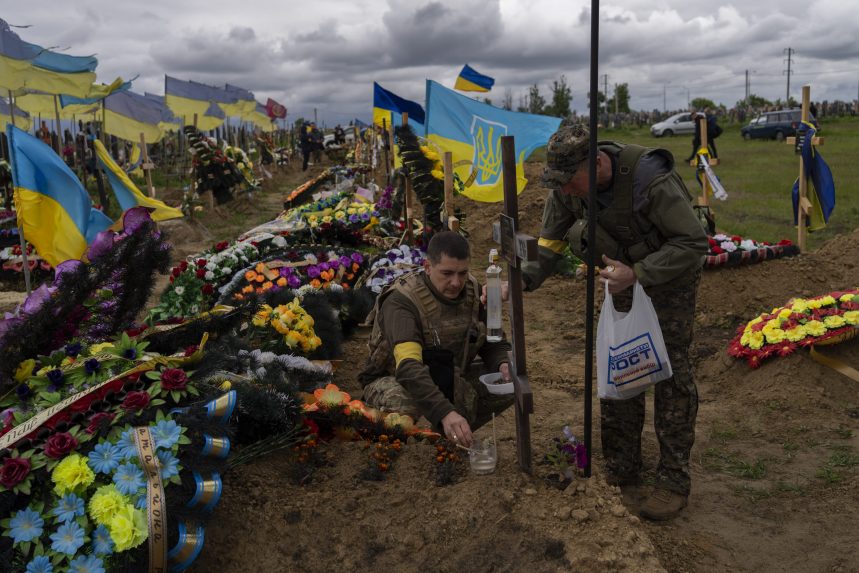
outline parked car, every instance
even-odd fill
[[[694,134],[695,130],[694,122],[692,118],[692,114],[687,112],[676,114],[659,123],[654,124],[650,129],[652,135],[656,137],[671,136],[681,134]]]
[[[336,146],[334,133],[333,132],[324,135],[323,144],[326,149],[332,147]],[[344,137],[346,145],[354,145],[355,141],[354,130],[350,127],[345,130]]]
[[[748,125],[741,127],[740,134],[745,140],[756,139],[774,139],[778,141],[783,141],[785,137],[794,136],[801,121],[801,109],[792,109],[770,112],[765,112],[752,119]],[[816,119],[810,115],[810,121],[819,129]]]

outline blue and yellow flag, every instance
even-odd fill
[[[29,131],[32,127],[30,114],[15,106],[14,109],[14,119],[15,125],[25,131]],[[0,127],[5,127],[6,124],[12,122],[13,115],[13,107],[0,97]]]
[[[159,221],[183,217],[181,210],[171,207],[156,199],[148,197],[139,190],[123,170],[114,161],[102,143],[96,139],[94,145],[99,164],[106,176],[121,208],[125,211],[134,207],[143,206],[154,210],[151,214],[152,220]]]
[[[378,83],[374,82],[374,102],[373,107],[394,112],[395,115],[400,115],[404,112],[408,114],[410,125],[413,121],[421,124],[425,124],[425,113],[423,108],[417,103],[413,101],[405,99],[381,87]]]
[[[830,168],[813,144],[813,139],[816,134],[816,128],[810,122],[802,122],[797,134],[798,138],[804,131],[801,152],[806,177],[811,180],[814,191],[807,194],[811,205],[805,224],[809,231],[817,231],[825,227],[835,207],[835,184]],[[798,225],[799,203],[799,180],[797,177],[792,190],[794,217],[794,223]]]
[[[481,103],[459,94],[431,80],[427,80],[427,116],[426,129],[427,139],[441,152],[452,152],[454,171],[466,185],[463,194],[476,201],[495,202],[503,200],[503,186],[500,137],[505,136],[514,136],[517,162],[517,190],[521,193],[527,182],[524,176],[524,162],[535,149],[546,144],[561,122],[560,118],[508,111],[487,104]]]
[[[93,207],[91,199],[74,173],[52,149],[36,138],[9,124],[6,130],[11,159],[15,204],[19,225],[23,230],[24,238],[32,243],[41,257],[53,266],[70,259],[79,259],[99,232],[106,230],[113,223],[105,214]]]
[[[234,104],[239,101],[237,97],[225,90],[197,82],[180,80],[169,76],[165,76],[165,103],[176,116],[183,118],[185,125],[193,125],[193,115],[197,115],[197,128],[202,131],[209,131],[222,125],[226,116],[222,108],[217,104]]]
[[[104,100],[104,129],[107,133],[128,141],[139,142],[142,133],[146,143],[157,143],[163,138],[163,131],[160,125],[163,115],[161,107],[155,102],[141,95],[128,91],[122,91],[107,96]]]
[[[0,18],[0,88],[12,91],[27,90],[37,90],[53,94],[68,94],[84,97],[89,93],[96,76],[94,72],[97,64],[96,58],[91,56],[72,56],[54,52],[24,41],[12,31],[8,23]]]
[[[494,84],[495,79],[481,74],[466,64],[457,78],[454,88],[461,91],[483,92],[487,92],[491,90]]]

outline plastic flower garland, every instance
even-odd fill
[[[396,278],[404,274],[421,269],[425,259],[425,252],[418,248],[411,248],[405,244],[387,251],[371,264],[369,274],[370,278],[366,283],[374,293],[379,293]]]
[[[785,356],[792,354],[798,347],[808,346],[841,336],[855,334],[859,328],[859,290],[833,292],[822,296],[806,299],[799,298],[793,299],[785,306],[773,309],[772,312],[762,314],[739,329],[737,335],[729,344],[728,351],[730,355],[739,358],[745,358],[752,368],[758,368],[764,360],[774,355]]]
[[[3,535],[12,539],[13,547],[26,562],[26,571],[68,570],[73,571],[106,571],[117,554],[142,546],[148,537],[146,480],[130,427],[115,428],[111,438],[101,440],[86,456],[76,452],[63,456],[53,467],[43,487],[32,495],[27,506],[14,512],[0,523]],[[178,456],[180,447],[192,443],[185,435],[187,429],[160,414],[150,426],[164,484],[181,484],[179,475],[182,470]],[[24,459],[14,452],[4,462],[4,466]],[[38,461],[31,469],[41,468]]]
[[[753,251],[761,248],[774,246],[768,242],[758,242],[751,239],[746,239],[738,235],[729,236],[724,234],[717,234],[709,238],[709,255],[718,255],[724,253],[731,253],[737,251]],[[780,240],[775,246],[790,246],[794,244],[789,240]]]
[[[292,350],[310,354],[322,344],[321,340],[315,333],[313,328],[314,320],[300,305],[299,299],[295,298],[291,303],[274,307],[263,304],[252,320],[252,324],[263,334],[267,331],[274,330],[281,336],[282,343]]]
[[[362,268],[364,257],[359,251],[345,251],[341,254],[334,250],[326,252],[306,253],[303,256],[296,251],[287,252],[284,260],[277,260],[257,263],[254,267],[245,271],[243,276],[238,279],[238,284],[232,284],[226,288],[227,292],[235,287],[234,295],[235,300],[242,300],[253,294],[260,294],[273,289],[286,288],[296,289],[308,284],[315,289],[324,289],[337,285],[347,289],[351,287]]]

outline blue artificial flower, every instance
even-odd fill
[[[81,352],[82,348],[81,343],[76,342],[76,343],[67,344],[64,348],[65,354],[69,357],[75,357]]]
[[[93,549],[95,554],[105,555],[113,553],[114,549],[114,545],[108,529],[105,525],[99,525],[94,531],[92,535],[92,543]]]
[[[144,475],[143,471],[139,467],[132,463],[124,463],[119,467],[114,475],[113,480],[121,494],[132,495],[139,489],[145,485]]]
[[[84,365],[86,374],[91,375],[98,371],[100,368],[100,363],[98,359],[94,358],[90,358],[85,361]]]
[[[58,500],[56,505],[52,511],[52,515],[56,516],[60,522],[66,523],[74,520],[76,517],[84,515],[85,511],[85,507],[84,500],[73,493],[69,493]]]
[[[133,458],[137,458],[138,454],[136,444],[133,435],[133,430],[129,429],[122,433],[120,439],[116,444],[116,446],[122,459]]]
[[[69,555],[74,555],[83,544],[85,535],[83,528],[73,521],[59,526],[58,530],[50,536],[52,541],[51,550]]]
[[[123,353],[122,357],[130,360],[133,360],[137,358],[137,349],[134,347],[126,349]]]
[[[172,452],[167,450],[157,452],[161,469],[161,477],[163,481],[179,474],[179,460],[174,456]]]
[[[53,566],[51,561],[48,556],[41,555],[33,558],[33,559],[27,566],[24,573],[53,573]]]
[[[12,537],[15,543],[28,542],[39,537],[43,531],[44,521],[39,512],[27,508],[17,512],[12,518],[9,524],[10,531],[8,535]]]
[[[139,495],[135,503],[135,508],[146,511],[148,504],[147,493],[145,492]]]
[[[31,389],[25,382],[16,387],[16,391],[17,395],[20,400],[24,400],[31,395]]]
[[[62,384],[64,379],[64,375],[61,369],[56,368],[47,372],[46,376],[54,388],[59,388]]]
[[[89,555],[87,556],[78,556],[70,562],[68,572],[71,573],[105,573],[104,565],[101,559],[94,555]]]
[[[161,448],[168,449],[173,447],[177,443],[181,433],[181,427],[174,420],[162,420],[156,424],[151,433],[156,443],[156,448]]]
[[[108,474],[112,472],[116,469],[123,458],[120,447],[109,442],[105,442],[95,446],[88,456],[88,464],[94,472]]]

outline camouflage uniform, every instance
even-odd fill
[[[598,190],[597,241],[593,248],[595,261],[602,265],[601,254],[630,266],[652,301],[660,322],[673,370],[673,377],[656,385],[654,422],[660,446],[660,458],[657,475],[660,486],[687,496],[690,490],[689,455],[693,444],[697,402],[697,393],[688,356],[692,336],[696,297],[704,256],[707,251],[707,237],[692,207],[690,194],[673,167],[673,158],[668,151],[601,141],[598,146],[612,161],[611,186]],[[546,202],[539,242],[540,261],[524,264],[526,290],[535,290],[550,274],[568,241],[574,254],[584,259],[587,254],[587,203],[582,199],[561,193],[559,188],[568,181],[588,157],[587,131],[580,126],[562,125],[549,142],[544,180],[553,189]],[[644,398],[644,394],[628,400],[601,400],[602,447],[608,472],[621,483],[638,481],[641,464],[641,436],[644,420]],[[631,307],[632,292],[630,288],[613,297],[617,310],[626,311]]]
[[[459,298],[452,301],[437,293],[426,275],[421,272],[401,277],[380,294],[371,316],[373,327],[369,343],[370,355],[366,366],[358,378],[364,388],[364,402],[383,411],[395,411],[408,414],[415,418],[425,416],[436,428],[447,414],[455,410],[466,418],[473,430],[489,421],[493,413],[499,413],[512,404],[512,397],[492,395],[475,377],[468,375],[469,367],[478,355],[482,358],[488,371],[494,372],[506,361],[510,345],[505,341],[487,344],[485,320],[479,299],[481,286],[471,276]],[[453,381],[452,395],[448,399],[433,379],[425,359],[428,351],[447,352],[452,363]],[[404,352],[401,348],[411,346],[413,353]]]

